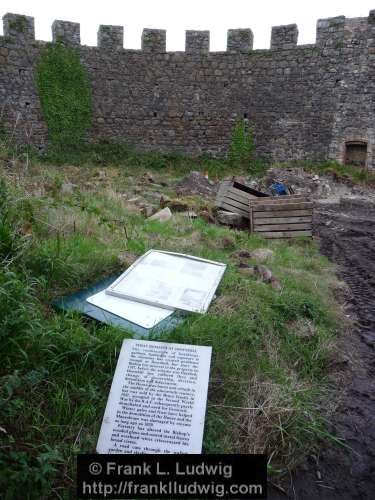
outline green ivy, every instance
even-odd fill
[[[243,119],[237,119],[231,133],[231,139],[228,157],[230,164],[240,166],[246,168],[250,168],[254,158],[254,153],[255,147],[253,137],[253,131]]]
[[[51,142],[55,145],[63,147],[77,145],[81,143],[91,123],[92,106],[91,101],[91,87],[85,69],[81,63],[78,52],[61,44],[51,44],[43,52],[38,64],[36,81],[41,103],[43,115],[46,121]]]

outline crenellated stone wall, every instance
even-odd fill
[[[88,142],[103,139],[130,143],[143,150],[179,151],[190,154],[210,153],[219,156],[227,153],[231,130],[237,117],[242,117],[254,126],[257,151],[260,156],[271,161],[345,159],[345,141],[364,141],[368,149],[368,166],[375,167],[375,11],[371,11],[369,17],[349,19],[342,17],[318,20],[316,44],[298,46],[298,29],[295,24],[272,28],[270,50],[253,50],[253,35],[250,29],[228,30],[227,52],[209,52],[209,31],[187,31],[185,52],[166,52],[166,31],[151,29],[143,30],[141,50],[123,49],[123,28],[119,26],[99,26],[97,47],[81,46],[80,41],[80,24],[60,21],[53,22],[53,41],[59,41],[79,50],[82,64],[86,67],[91,82],[93,101],[93,122],[87,137]],[[35,84],[35,68],[46,42],[35,40],[33,18],[6,13],[4,17],[4,36],[0,38],[0,118],[8,132],[20,142],[28,141],[43,148],[48,137]]]

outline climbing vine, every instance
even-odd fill
[[[91,87],[85,69],[81,63],[77,52],[60,44],[51,44],[43,52],[38,64],[36,82],[41,102],[42,110],[48,129],[51,142],[55,145],[63,147],[76,145],[82,142],[83,138],[91,123]]]
[[[242,119],[237,119],[231,133],[231,138],[228,157],[230,163],[234,165],[240,165],[238,166],[249,168],[254,158],[254,152],[255,148],[253,136],[253,129]]]

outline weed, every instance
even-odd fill
[[[232,131],[228,157],[229,162],[232,167],[239,166],[249,173],[252,174],[260,173],[262,166],[261,162],[255,160],[255,147],[253,135],[254,131],[247,123],[244,119],[237,119]]]

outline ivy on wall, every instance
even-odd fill
[[[41,103],[43,115],[47,125],[50,139],[53,144],[61,147],[78,145],[83,139],[86,132],[91,124],[91,87],[85,69],[80,61],[78,52],[59,43],[49,45],[42,54],[37,67],[37,76],[36,81]]]

